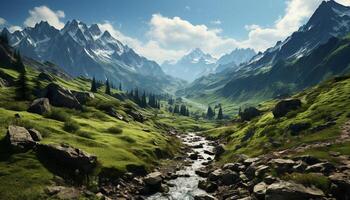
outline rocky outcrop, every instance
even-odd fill
[[[51,111],[51,106],[48,98],[38,98],[40,99],[36,99],[33,101],[28,109],[28,112],[40,114],[40,115]]]
[[[10,125],[8,128],[7,132],[6,139],[8,143],[13,149],[13,150],[24,151],[28,150],[34,147],[36,143],[32,138],[28,130],[23,127]]]
[[[239,112],[239,114],[240,118],[244,121],[249,121],[258,116],[261,114],[261,111],[257,109],[254,107],[249,107],[245,109],[243,110],[245,111]]]
[[[77,169],[83,172],[84,173],[90,173],[97,165],[97,157],[93,155],[91,155],[77,148],[74,148],[68,145],[63,144],[59,145],[54,145],[40,144],[38,145],[37,146],[37,151],[40,155],[44,156],[65,167],[73,169]]]
[[[292,182],[280,181],[280,182],[272,184],[268,187],[267,186],[265,199],[268,200],[277,200],[275,199],[282,200],[286,200],[305,199],[319,199],[325,196],[323,192],[319,189],[306,187],[300,184],[297,184]]]
[[[33,140],[38,142],[42,140],[42,136],[39,131],[38,131],[35,129],[32,128],[28,130],[28,131],[31,136]]]
[[[298,99],[289,99],[287,100],[283,100],[277,103],[272,112],[275,118],[279,118],[284,116],[289,112],[297,109],[301,107],[302,104],[300,100]]]
[[[293,136],[298,135],[300,132],[310,128],[311,126],[311,124],[306,122],[302,122],[300,123],[296,123],[289,125],[288,129]]]
[[[81,109],[82,107],[80,103],[72,93],[71,91],[60,86],[54,83],[50,83],[45,89],[44,92],[44,96],[48,98],[49,99],[51,104],[55,106],[62,107],[72,108],[77,109]]]
[[[134,119],[134,120],[139,122],[142,123],[145,121],[145,117],[142,115],[143,114],[139,112],[131,109],[128,109],[126,112],[130,117]]]
[[[94,99],[95,98],[94,94],[90,92],[76,91],[72,91],[72,92],[75,97],[81,104],[85,104],[90,100]]]

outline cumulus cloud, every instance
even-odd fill
[[[350,6],[350,0],[336,0],[337,2],[346,6]]]
[[[6,20],[5,19],[0,17],[0,25],[4,25],[6,22]]]
[[[65,17],[65,13],[64,12],[60,10],[54,11],[49,8],[46,6],[38,6],[40,7],[35,7],[31,10],[29,10],[29,17],[25,19],[24,24],[26,26],[32,27],[37,23],[41,21],[46,21],[51,25],[58,29],[60,29],[64,27],[64,23],[61,21],[60,20]]]

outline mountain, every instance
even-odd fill
[[[236,49],[231,52],[231,53],[223,55],[217,62],[217,66],[215,71],[218,72],[224,71],[225,69],[238,67],[239,66],[244,63],[248,62],[252,57],[256,55],[255,51],[253,49],[247,48],[245,49]]]
[[[28,27],[20,31],[16,31],[11,34],[5,29],[3,29],[9,36],[10,44],[14,47],[20,50],[23,55],[41,61],[49,61],[60,66],[68,73],[73,76],[80,76],[95,77],[100,80],[106,80],[107,78],[116,85],[121,83],[127,88],[139,87],[143,89],[157,91],[179,84],[179,81],[173,79],[165,74],[157,63],[139,55],[132,49],[122,43],[111,35],[108,31],[102,32],[97,24],[89,26],[82,22],[75,20],[67,22],[61,30],[58,30],[47,23],[43,21],[37,24],[33,27]]]
[[[214,71],[215,69],[216,64],[215,64],[217,60],[214,58],[209,54],[204,53],[201,49],[197,48],[181,58],[180,60],[175,63],[170,63],[172,62],[167,61],[163,63],[162,68],[166,74],[185,80],[190,82],[204,75],[206,75]]]
[[[279,67],[283,66],[287,63],[294,63],[303,58],[308,56],[314,51],[322,45],[326,43],[332,38],[342,38],[350,32],[350,8],[337,3],[334,1],[323,1],[307,23],[282,42],[278,42],[275,46],[268,49],[264,52],[256,55],[246,64],[240,67],[239,70],[229,70],[224,73],[212,74],[206,77],[203,77],[195,81],[185,89],[177,92],[181,95],[190,95],[194,98],[209,98],[213,95],[223,96],[235,101],[249,101],[252,97],[257,97],[253,91],[259,91],[259,98],[264,99],[269,98],[285,90],[286,86],[284,83],[290,80],[298,80],[295,73],[288,73],[288,71],[284,71],[287,74],[280,74],[276,72],[282,71]],[[340,71],[332,72],[329,67],[336,67],[334,66],[328,66],[327,70],[321,70],[317,76],[317,80],[304,85],[310,85],[315,84],[329,74],[335,75],[341,73]],[[292,84],[286,88],[300,89],[301,87],[299,82],[288,83]],[[298,70],[303,70],[316,67],[316,66],[306,64],[298,67]],[[260,79],[261,75],[265,77],[264,82],[268,84],[270,88],[266,85],[262,84]],[[278,80],[273,87],[270,85],[274,80]],[[333,52],[329,52],[323,56],[331,56]],[[313,58],[322,61],[325,57]],[[290,70],[297,70],[291,67]],[[262,88],[267,89],[267,91],[260,89]]]

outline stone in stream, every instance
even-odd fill
[[[210,173],[213,171],[206,168],[201,168],[196,170],[195,171],[195,172],[198,176],[203,177],[208,177],[209,173]]]
[[[189,156],[190,159],[193,160],[197,160],[198,158],[198,153],[194,152],[196,153],[191,153]]]
[[[194,196],[194,200],[218,200],[218,199],[210,195],[204,194],[200,195],[198,195]]]
[[[143,179],[145,186],[143,192],[143,193],[148,194],[152,194],[158,192],[162,190],[162,179],[163,181],[162,174],[159,172],[154,172],[149,174]]]
[[[218,189],[218,185],[216,183],[208,181],[202,180],[201,179],[198,183],[198,188],[202,189],[209,193],[213,193],[214,192]]]

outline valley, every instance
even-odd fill
[[[222,29],[198,25],[184,37],[176,31],[181,27],[191,27],[190,23],[177,17],[164,19],[160,14],[153,14],[151,21],[137,28],[144,29],[146,25],[152,28],[138,41],[108,26],[110,22],[89,24],[73,18],[59,25],[43,20],[16,30],[8,23],[2,28],[0,36],[0,200],[74,199],[101,200],[291,200],[299,199],[344,200],[350,199],[350,7],[332,0],[320,2],[306,22],[283,40],[261,52],[251,46],[237,45],[239,41],[226,38],[222,41],[218,37]],[[214,31],[207,34],[217,42],[229,42],[230,51],[216,53],[218,46],[203,45],[199,38],[194,41],[186,40],[187,36],[205,31]],[[165,31],[175,38],[186,41],[186,51],[176,43],[170,53],[177,56],[163,55],[168,44],[158,25],[177,25]],[[153,51],[162,58],[156,61],[148,58],[154,56]],[[210,22],[213,27],[222,25],[220,20]],[[147,51],[147,58],[144,49],[148,44],[154,49]],[[62,16],[57,20],[65,17],[59,10],[53,14]],[[154,35],[164,40],[158,43]],[[28,13],[34,15],[36,8]]]

